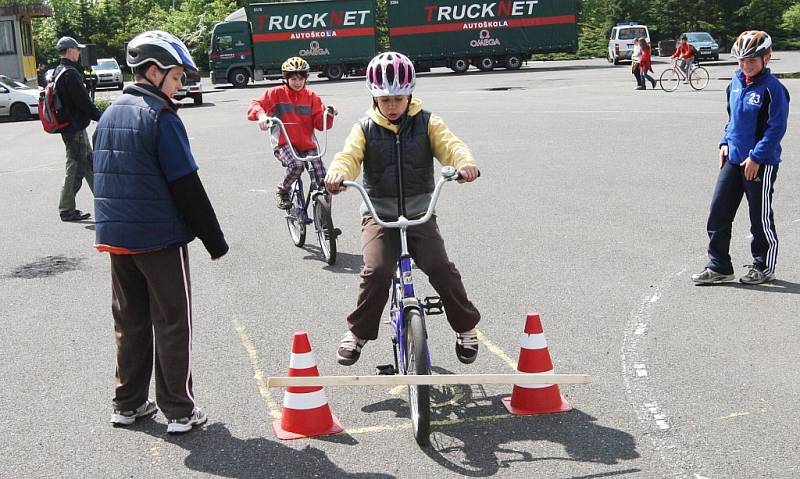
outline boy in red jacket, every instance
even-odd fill
[[[276,195],[277,208],[289,209],[291,204],[289,195],[292,184],[303,172],[305,162],[296,160],[291,148],[298,157],[313,156],[318,154],[316,145],[313,138],[314,130],[323,130],[323,115],[329,115],[325,123],[328,129],[332,127],[335,110],[332,106],[325,108],[317,94],[306,87],[310,66],[305,60],[299,57],[292,57],[285,61],[281,68],[284,79],[283,85],[267,89],[260,98],[252,100],[247,112],[247,118],[252,121],[258,121],[261,130],[269,130],[268,116],[276,116],[284,123],[288,139],[282,134],[274,151],[275,156],[286,169],[283,179],[278,185]],[[319,187],[327,172],[321,159],[313,159],[309,170],[313,188]]]
[[[670,57],[681,61],[681,64],[679,65],[685,74],[684,83],[688,83],[690,68],[695,59],[694,50],[692,46],[688,42],[688,38],[686,34],[682,34],[680,37],[680,42],[675,51]]]

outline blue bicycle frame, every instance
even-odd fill
[[[404,374],[408,373],[408,365],[405,360],[408,356],[405,350],[406,312],[412,308],[419,312],[424,324],[424,315],[425,309],[415,294],[412,275],[412,259],[408,250],[407,236],[406,232],[409,227],[426,223],[432,216],[442,187],[446,182],[458,179],[458,175],[453,167],[447,166],[442,169],[441,176],[437,183],[427,210],[423,217],[412,220],[400,216],[397,221],[390,222],[384,221],[378,216],[366,191],[361,184],[350,181],[344,181],[343,186],[356,188],[361,195],[375,222],[383,228],[399,229],[401,246],[401,251],[393,281],[390,306],[390,320],[395,332],[394,342],[395,347],[399,347],[399,351],[395,351],[395,369]],[[429,369],[431,365],[430,353],[426,347],[426,354],[425,360]]]

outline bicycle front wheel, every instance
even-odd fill
[[[291,205],[286,216],[286,220],[288,229],[293,242],[297,247],[301,247],[305,244],[306,232],[306,225],[304,219],[304,208],[302,194],[302,190],[293,186],[291,194]]]
[[[428,352],[423,318],[418,310],[413,308],[406,310],[405,315],[406,326],[405,331],[405,358],[407,367],[406,374],[413,375],[431,375],[430,366],[428,362]],[[429,445],[430,425],[430,385],[408,385],[410,413],[415,440],[421,446]]]
[[[328,265],[335,265],[337,251],[336,244],[336,233],[333,225],[329,200],[322,194],[317,196],[314,202],[313,211],[314,223],[320,247],[324,258]]]
[[[667,92],[671,92],[677,89],[681,80],[680,74],[676,68],[670,68],[661,73],[659,80],[660,87]]]
[[[710,78],[709,72],[703,67],[698,67],[693,69],[690,75],[689,82],[693,89],[698,90],[698,91],[704,89],[708,85]]]

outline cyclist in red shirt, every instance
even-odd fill
[[[688,38],[686,34],[682,34],[680,37],[680,42],[676,50],[671,57],[677,61],[680,61],[679,66],[685,74],[684,83],[688,83],[689,71],[695,59],[694,49],[688,42]]]

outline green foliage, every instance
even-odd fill
[[[103,112],[111,105],[111,100],[104,98],[95,98],[94,101],[95,104],[100,111]]]
[[[55,63],[58,55],[54,47],[57,39],[64,35],[73,36],[80,41],[97,44],[97,57],[115,57],[120,63],[124,63],[125,43],[144,31],[158,29],[173,33],[185,42],[198,66],[202,68],[207,68],[207,55],[211,30],[216,23],[238,8],[236,0],[49,0],[55,12],[53,18],[37,19],[34,27],[38,61],[47,64]]]

